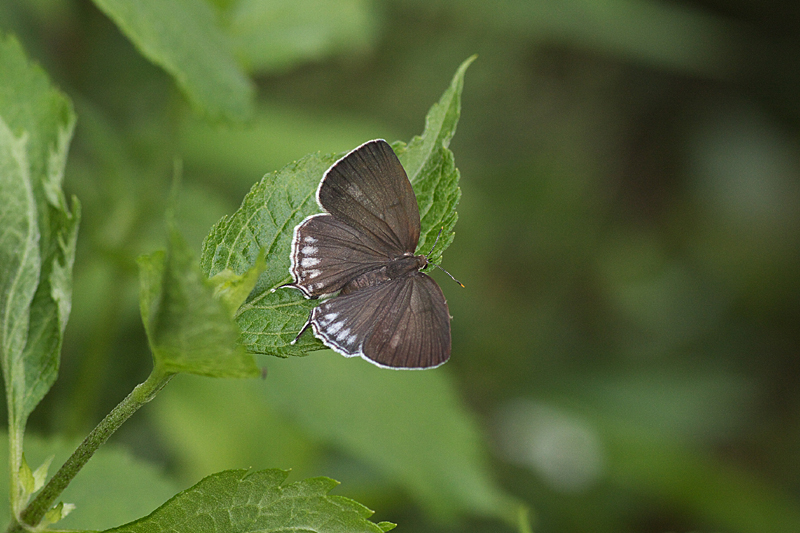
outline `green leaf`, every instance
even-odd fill
[[[227,14],[229,21],[228,28],[239,56],[251,69],[262,72],[286,69],[303,61],[318,60],[333,53],[363,49],[373,42],[376,26],[375,13],[371,3],[360,0],[340,0],[334,3],[322,2],[315,0],[296,0],[292,2],[283,2],[256,0],[239,0]]]
[[[298,354],[322,345],[315,340],[301,339],[295,347],[289,344],[302,326],[314,305],[303,298],[298,291],[287,289],[270,291],[290,281],[289,270],[289,251],[294,227],[307,216],[319,211],[315,196],[316,187],[324,171],[338,158],[334,155],[311,154],[277,172],[269,174],[256,184],[246,196],[241,206],[234,214],[219,221],[204,242],[201,263],[203,270],[212,277],[225,270],[239,274],[252,267],[261,250],[266,251],[267,269],[260,277],[247,302],[240,307],[236,320],[242,331],[242,342],[251,352],[278,355]]]
[[[76,119],[69,100],[51,86],[44,71],[28,62],[20,46],[13,38],[0,38],[0,71],[3,75],[0,85],[0,196],[3,200],[3,208],[0,212],[0,347],[9,413],[9,427],[12,441],[11,460],[14,476],[18,474],[22,456],[22,436],[27,418],[51,387],[57,376],[61,344],[71,305],[72,270],[80,211],[78,201],[73,198],[73,209],[69,209],[61,188],[68,147]]]
[[[69,503],[60,502],[45,513],[45,517],[40,525],[53,524],[60,521],[68,516],[77,507],[73,504]]]
[[[291,466],[295,475],[303,478],[323,473],[313,466],[321,446],[310,443],[305,433],[291,422],[289,418],[264,401],[260,389],[270,385],[271,380],[214,380],[178,375],[159,395],[158,400],[148,407],[148,411],[157,428],[159,440],[176,459],[175,464],[182,479],[200,479],[209,473],[246,466],[257,469]],[[348,480],[348,488],[352,488],[352,482]]]
[[[424,133],[420,136],[415,136],[408,145],[397,143],[393,146],[410,179],[417,197],[423,229],[417,249],[417,253],[428,253],[440,229],[444,228],[438,244],[429,259],[433,263],[438,264],[445,249],[453,242],[454,236],[453,229],[457,220],[456,206],[461,196],[461,191],[458,187],[459,173],[455,166],[453,154],[448,148],[450,141],[454,135],[461,111],[461,97],[465,72],[477,56],[471,56],[460,65],[449,86],[438,102],[432,106],[426,116]]]
[[[291,465],[297,475],[334,474],[358,500],[369,494],[367,505],[374,505],[401,490],[422,508],[448,521],[457,516],[489,515],[510,522],[516,520],[519,506],[493,479],[482,434],[474,416],[465,408],[447,372],[390,372],[324,351],[305,358],[271,361],[267,379],[242,382],[190,378],[174,379],[152,406],[160,438],[170,450],[181,454],[182,475],[190,478],[212,471],[249,465],[256,467]],[[353,468],[353,460],[361,464],[367,467]],[[333,457],[324,455],[333,449]],[[344,470],[335,469],[344,462]],[[328,470],[319,472],[320,464]]]
[[[314,478],[283,485],[289,472],[274,469],[250,472],[246,470],[231,470],[208,476],[193,487],[177,495],[147,517],[109,531],[120,533],[139,533],[168,531],[193,533],[199,531],[214,533],[259,531],[263,533],[292,531],[341,533],[380,533],[389,529],[389,523],[375,524],[367,519],[374,513],[357,502],[340,496],[329,496],[328,492],[338,485],[336,481],[326,478]]]
[[[160,66],[172,76],[196,109],[214,119],[244,120],[251,115],[254,101],[254,86],[235,62],[230,41],[218,26],[213,8],[204,0],[174,0],[166,2],[159,0],[94,0],[96,5],[111,18],[147,59]]]
[[[0,344],[7,399],[13,419],[9,424],[16,425],[21,431],[24,427],[25,366],[22,354],[27,340],[30,306],[38,284],[41,265],[39,249],[40,232],[37,223],[37,211],[26,151],[26,137],[16,138],[0,116],[0,194],[5,204],[0,213],[0,293]]]
[[[240,306],[244,304],[247,298],[255,286],[261,273],[266,269],[266,263],[263,252],[259,254],[254,266],[241,275],[237,274],[230,269],[226,269],[216,274],[209,280],[214,286],[214,296],[223,301],[233,317]]]
[[[49,467],[54,457],[51,454],[32,474],[34,484],[32,492],[36,492],[42,488],[47,480]]]
[[[335,356],[330,350],[309,357],[270,365],[269,386],[260,388],[268,401],[311,435],[364,461],[403,488],[426,510],[445,519],[451,519],[457,515],[481,515],[500,518],[510,523],[517,521],[520,504],[503,491],[492,477],[483,437],[474,418],[465,408],[448,374],[441,372],[386,372],[375,366]]]
[[[212,124],[192,114],[183,114],[179,132],[179,148],[186,167],[204,168],[208,172],[230,175],[249,176],[263,176],[266,171],[283,167],[287,161],[298,159],[306,154],[318,151],[325,153],[345,151],[362,143],[382,127],[378,119],[369,117],[359,118],[338,114],[332,109],[326,113],[312,112],[301,106],[293,106],[270,101],[260,102],[252,121],[239,124]]]
[[[214,297],[214,285],[206,279],[198,267],[188,246],[175,229],[171,227],[169,234],[169,247],[167,253],[157,252],[139,258],[140,274],[140,305],[142,317],[156,366],[168,373],[185,372],[215,377],[256,377],[259,373],[252,356],[237,344],[239,331],[223,301]]]
[[[227,269],[239,275],[253,265],[260,250],[265,249],[267,256],[267,267],[247,301],[239,310],[236,320],[242,330],[242,342],[250,352],[280,356],[297,355],[320,348],[322,344],[310,335],[303,335],[294,346],[290,344],[307,319],[315,304],[293,289],[272,290],[292,280],[289,274],[291,241],[294,228],[307,216],[321,211],[314,196],[320,180],[329,166],[338,159],[338,155],[310,154],[276,172],[267,175],[250,190],[237,212],[218,221],[204,242],[201,265],[209,277]],[[453,240],[452,230],[457,218],[455,208],[459,198],[458,177],[452,154],[446,147],[454,134],[460,111],[460,100],[464,74],[472,58],[463,63],[439,102],[427,114],[425,131],[421,137],[415,137],[408,145],[396,144],[395,149],[407,169],[419,204],[422,221],[422,235],[418,249],[427,253],[441,227],[445,229],[430,260],[438,262],[443,251]]]
[[[23,488],[26,494],[31,494],[37,490],[37,484],[34,475],[23,454],[21,464],[19,470],[19,481]]]

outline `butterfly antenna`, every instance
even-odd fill
[[[430,251],[425,257],[429,257],[432,253],[443,231],[444,227],[442,226],[439,231],[432,247]]]
[[[463,288],[465,288],[465,286],[451,274],[441,266],[434,264],[435,267],[438,268],[447,274],[451,279],[457,283]],[[430,252],[426,256],[426,258],[430,256],[435,248],[436,245],[443,231],[444,227],[442,226],[439,231]]]
[[[442,267],[438,265],[433,265],[437,268],[438,268],[447,274],[449,277],[463,288],[465,288],[465,286],[458,280],[454,277],[446,270]]]

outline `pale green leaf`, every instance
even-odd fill
[[[239,330],[230,317],[230,311],[220,299],[214,297],[214,285],[204,277],[187,245],[174,228],[169,229],[169,248],[166,254],[158,252],[139,258],[140,272],[140,306],[144,324],[156,366],[169,373],[185,372],[216,377],[254,377],[259,373],[252,356],[237,344]]]
[[[36,481],[32,472],[23,454],[18,476],[20,484],[23,488],[26,494],[27,495],[32,494],[36,489]]]
[[[120,29],[149,60],[163,68],[172,76],[196,109],[213,119],[225,118],[235,120],[242,120],[251,116],[254,97],[254,87],[236,63],[228,37],[220,30],[212,7],[204,0],[94,0],[95,4],[115,22]]]
[[[157,306],[161,297],[162,281],[163,282],[166,253],[162,251],[158,251],[139,257],[137,260],[139,271],[139,296],[140,312],[147,337],[151,340],[154,336],[155,332],[151,330],[151,323],[154,319],[151,315],[151,309],[157,312]]]
[[[0,217],[0,341],[12,432],[21,434],[27,417],[51,387],[57,375],[63,333],[71,308],[72,267],[80,213],[78,201],[73,198],[71,211],[61,189],[68,147],[76,118],[68,99],[51,86],[44,72],[38,67],[29,63],[18,43],[10,38],[0,38],[0,71],[3,75],[0,85],[0,191],[4,204]],[[19,461],[18,449],[15,461]]]
[[[344,152],[358,145],[386,128],[377,117],[355,117],[338,113],[333,109],[312,112],[306,108],[273,101],[259,102],[253,120],[239,124],[214,124],[190,114],[183,114],[179,132],[180,151],[187,167],[200,167],[208,171],[233,175],[259,177],[270,171],[283,167],[288,162],[313,152],[332,153]]]
[[[45,513],[44,519],[40,525],[53,524],[60,521],[70,514],[77,507],[73,504],[69,503],[60,502]]]
[[[33,492],[37,491],[43,487],[47,479],[49,467],[54,457],[52,455],[47,458],[44,461],[33,473],[34,487]]]
[[[47,242],[39,241],[42,252],[42,267],[39,285],[32,301],[28,337],[23,356],[26,363],[26,392],[24,397],[23,410],[25,416],[30,413],[49,390],[57,378],[63,334],[71,310],[72,294],[72,270],[75,254],[80,213],[80,204],[74,196],[72,200],[73,207],[72,212],[51,206],[47,207],[50,229],[42,234],[50,236]],[[66,145],[63,150],[66,154]]]
[[[210,277],[226,269],[241,274],[253,265],[260,250],[267,250],[267,267],[247,301],[239,310],[236,320],[242,330],[242,342],[251,352],[282,356],[297,355],[322,347],[321,343],[310,335],[303,335],[294,346],[290,344],[307,319],[314,304],[292,289],[272,290],[289,281],[290,249],[294,227],[309,215],[320,212],[315,193],[324,172],[340,156],[311,154],[266,176],[252,188],[237,211],[219,221],[204,242],[201,266]],[[395,148],[404,164],[409,164],[408,170],[420,209],[422,228],[419,250],[428,253],[436,235],[443,226],[445,230],[431,258],[432,262],[438,262],[443,251],[453,240],[452,230],[457,218],[455,208],[460,196],[458,185],[459,174],[447,145],[454,134],[460,111],[460,100],[464,74],[472,58],[462,64],[440,101],[431,108],[426,120],[426,127],[422,137],[415,137],[409,145],[397,144]]]
[[[176,376],[147,409],[158,430],[159,439],[174,457],[182,479],[200,479],[209,473],[248,466],[256,469],[271,468],[292,468],[294,474],[303,477],[332,473],[311,467],[319,453],[319,446],[311,442],[303,430],[292,424],[290,419],[263,400],[260,389],[271,384],[271,378],[268,374],[265,380],[214,380],[185,376]],[[351,488],[352,482],[348,480],[347,485]]]
[[[389,523],[376,524],[368,520],[373,512],[353,500],[339,496],[331,496],[327,493],[339,484],[329,478],[314,478],[284,485],[288,472],[274,469],[257,471],[231,470],[208,476],[193,487],[177,495],[145,518],[108,531],[120,533],[141,533],[171,531],[176,533],[187,532],[223,533],[258,532],[262,533],[294,531],[328,533],[380,533],[388,530]]]
[[[261,273],[266,269],[266,262],[262,251],[259,255],[254,265],[243,274],[237,274],[230,269],[226,269],[216,274],[209,280],[214,287],[214,296],[222,301],[230,311],[233,318],[240,306],[244,304],[247,298],[255,286]]]
[[[0,212],[0,348],[2,352],[2,365],[8,400],[12,405],[10,410],[17,421],[22,414],[25,379],[25,368],[22,355],[27,339],[30,307],[38,282],[41,262],[39,251],[40,234],[36,219],[37,212],[26,151],[26,137],[16,138],[3,120],[0,116],[0,196],[5,204]]]

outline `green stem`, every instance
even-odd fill
[[[20,522],[12,522],[6,533],[17,533],[36,526],[70,482],[96,451],[131,415],[148,402],[167,384],[174,374],[167,374],[155,368],[145,382],[140,384],[105,417],[89,434],[70,457],[36,497],[21,513]]]

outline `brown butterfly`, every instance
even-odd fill
[[[421,369],[439,366],[449,359],[451,350],[450,316],[443,292],[433,279],[420,271],[429,264],[426,255],[414,255],[420,236],[420,217],[417,201],[406,173],[390,145],[383,140],[372,140],[354,149],[331,166],[323,176],[316,194],[318,203],[327,212],[306,217],[294,230],[290,272],[295,282],[287,285],[299,289],[308,299],[337,294],[313,309],[306,323],[295,340],[308,328],[327,346],[347,357],[359,356],[379,366],[400,369]]]

